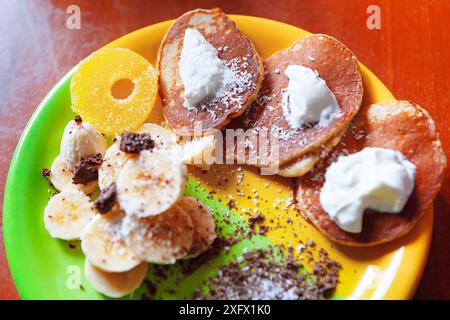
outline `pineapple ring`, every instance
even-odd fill
[[[117,48],[103,48],[92,54],[82,61],[72,77],[70,89],[71,89],[72,107],[73,111],[79,115],[101,132],[107,135],[121,134],[125,130],[131,131],[136,130],[145,122],[155,102],[158,89],[158,77],[157,72],[147,60],[129,49]],[[119,82],[124,80],[131,81],[134,87],[128,97],[121,99],[113,96],[113,87]]]

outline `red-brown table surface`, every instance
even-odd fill
[[[22,131],[38,104],[57,81],[73,66],[92,51],[113,40],[132,31],[151,24],[176,17],[188,10],[198,7],[220,7],[228,13],[258,16],[273,19],[295,25],[312,32],[329,34],[338,38],[353,50],[363,63],[373,71],[391,90],[397,98],[413,100],[428,109],[437,124],[446,154],[450,158],[450,112],[449,108],[450,80],[450,0],[427,1],[423,0],[347,0],[271,1],[259,0],[237,1],[211,1],[139,0],[123,1],[101,0],[0,0],[0,87],[0,200],[3,207],[4,186],[11,157]],[[416,294],[418,299],[450,299],[450,175],[447,169],[442,190],[435,202],[435,216],[433,240],[429,260],[422,280]],[[4,251],[3,239],[0,235],[0,299],[15,299],[19,298],[10,274]],[[74,3],[81,8],[81,30],[69,30],[66,26],[66,8]],[[374,4],[381,8],[381,30],[369,30],[366,23],[368,6]]]

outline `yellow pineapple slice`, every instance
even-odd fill
[[[88,122],[101,132],[107,135],[121,134],[125,130],[131,131],[136,130],[145,122],[155,102],[158,89],[158,73],[146,59],[129,49],[117,48],[103,48],[92,54],[82,61],[72,77],[70,89],[71,89],[72,108],[74,112],[80,115],[82,119]]]

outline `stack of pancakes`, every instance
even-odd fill
[[[277,138],[276,155],[273,148],[262,148],[250,143],[245,145],[244,152],[234,149],[226,155],[237,161],[262,168],[270,167],[278,175],[297,178],[299,209],[325,235],[338,243],[354,246],[368,246],[390,241],[410,231],[432,203],[441,186],[446,160],[432,119],[424,109],[408,101],[394,101],[361,107],[363,96],[363,82],[356,57],[345,45],[330,36],[318,34],[306,37],[262,61],[252,43],[220,9],[207,10],[199,9],[184,14],[171,27],[161,45],[158,62],[160,77],[160,91],[165,117],[170,127],[180,135],[208,134],[223,129],[242,129],[245,140],[257,141],[262,131],[269,131],[269,136]],[[363,231],[357,235],[345,232],[334,223],[320,205],[319,194],[324,182],[324,174],[329,165],[340,155],[358,152],[366,147],[380,147],[401,151],[417,168],[415,188],[404,210],[397,215],[368,212],[364,215]],[[238,96],[233,98],[231,103],[218,103],[194,110],[183,107],[183,87],[178,70],[185,28],[196,28],[217,51],[220,59],[227,63],[234,63],[236,72],[247,79],[246,85],[238,90]],[[340,114],[325,127],[310,125],[295,129],[290,126],[283,113],[282,105],[283,91],[287,88],[288,80],[283,71],[290,65],[301,65],[315,70],[326,83],[335,96],[340,108]],[[195,131],[195,122],[201,122],[201,132]]]

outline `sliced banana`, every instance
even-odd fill
[[[125,165],[129,158],[125,153],[120,150],[120,136],[106,151],[102,164],[99,170],[99,176],[98,183],[101,190],[105,189],[109,185],[116,182],[118,175]]]
[[[139,218],[128,214],[124,219],[122,232],[126,235],[125,237],[128,247],[140,258],[151,263],[166,264],[173,264],[178,259],[182,258],[187,255],[191,246],[193,241],[194,229],[192,221],[189,215],[180,207],[176,205],[160,215],[144,218]]]
[[[44,211],[44,223],[47,230],[52,237],[67,240],[75,240],[80,239],[82,233],[87,224],[95,217],[95,210],[89,198],[85,194],[78,190],[65,190],[50,199]]]
[[[148,268],[148,264],[144,262],[129,271],[117,273],[110,273],[102,271],[91,264],[86,259],[85,264],[85,276],[87,280],[95,290],[111,298],[120,298],[130,293],[139,288],[147,273]]]
[[[120,137],[117,137],[115,142],[107,150],[102,165],[99,170],[99,183],[100,189],[104,189],[109,185],[116,182],[118,175],[125,165],[128,160],[133,157],[126,156],[126,153],[120,150]],[[176,139],[176,135],[170,131],[158,125],[151,123],[145,123],[138,131],[138,133],[149,133],[152,138],[155,142],[156,149],[161,150],[173,150],[175,154],[179,155],[181,153],[175,151],[179,149]]]
[[[81,191],[86,194],[91,194],[96,190],[98,185],[97,181],[93,181],[86,184],[74,184],[72,180],[74,173],[73,169],[68,169],[65,165],[63,160],[61,156],[55,157],[55,159],[51,167],[50,180],[53,185],[58,191],[73,190],[77,190]]]
[[[106,272],[124,272],[130,270],[142,262],[132,251],[128,249],[121,235],[121,227],[124,214],[122,210],[116,210],[104,215],[98,215],[87,225],[82,234],[81,239],[81,244],[82,250],[89,262],[96,267]]]
[[[175,148],[175,149],[179,148],[177,141],[177,136],[173,132],[166,129],[156,124],[152,123],[145,123],[138,131],[138,133],[148,133],[155,142],[155,147],[160,150],[166,150]]]
[[[182,159],[184,164],[194,165],[206,170],[214,163],[214,152],[216,144],[215,137],[212,135],[199,138],[195,138],[182,144]]]
[[[177,204],[187,213],[188,213],[192,221],[194,227],[193,240],[191,247],[188,254],[185,258],[192,258],[197,256],[206,251],[211,245],[216,238],[215,227],[215,222],[209,208],[194,198],[190,197],[183,197]]]
[[[117,182],[117,197],[121,208],[128,214],[134,214],[140,217],[145,217],[157,215],[165,211],[175,204],[182,197],[187,176],[186,168],[184,164],[170,156],[170,153],[156,150],[150,151],[145,150],[140,153],[139,157],[128,160],[118,177]]]
[[[104,155],[107,148],[107,143],[105,138],[93,127],[89,123],[81,121],[80,117],[78,122],[73,120],[68,123],[65,127],[61,143],[60,152],[63,161],[67,168],[74,169],[75,164],[81,160],[81,158],[85,158],[100,153]]]

